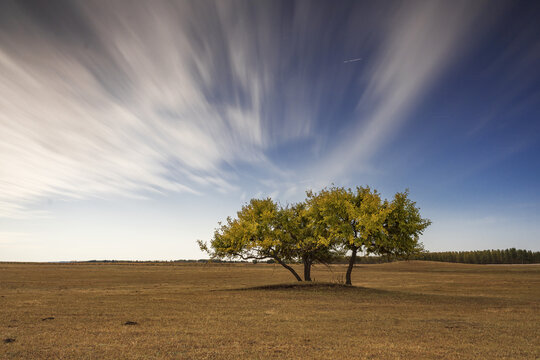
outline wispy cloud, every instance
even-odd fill
[[[389,145],[395,134],[403,128],[411,110],[419,103],[450,63],[466,51],[474,38],[473,25],[482,26],[482,22],[477,22],[482,6],[482,2],[444,1],[417,1],[408,3],[403,8],[396,7],[394,12],[389,15],[384,29],[381,44],[374,52],[366,66],[366,86],[358,98],[356,110],[356,122],[326,158],[321,167],[334,179],[351,169],[353,163],[355,169],[369,171],[373,158],[381,148]]]
[[[446,65],[464,48],[465,37],[478,13],[479,2],[415,2],[372,16],[372,10],[353,11],[348,7],[336,7],[300,2],[199,1],[195,2],[67,2],[46,3],[3,2],[0,14],[0,217],[24,217],[36,209],[35,204],[52,197],[81,199],[98,196],[143,196],[147,193],[185,192],[200,193],[212,188],[224,192],[239,190],[243,167],[254,168],[278,185],[267,189],[269,193],[292,195],[299,181],[322,184],[345,174],[351,165],[368,167],[373,154],[386,144]],[[290,145],[303,140],[303,150]],[[289,158],[299,159],[294,163],[286,163]],[[351,115],[358,120],[350,125]]]
[[[129,196],[140,191],[176,191],[197,192],[200,185],[225,191],[233,189],[223,165],[240,161],[254,163],[268,161],[262,151],[271,141],[263,132],[261,103],[265,90],[265,72],[259,72],[248,55],[242,33],[245,29],[234,25],[233,9],[208,4],[208,9],[194,7],[189,4],[154,3],[147,6],[142,5],[71,2],[59,8],[47,3],[42,9],[26,8],[21,4],[5,4],[11,18],[0,31],[0,216],[19,217],[28,214],[29,206],[48,197],[65,197],[80,198],[112,194]]]

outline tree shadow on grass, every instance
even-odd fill
[[[507,299],[489,296],[479,296],[447,294],[422,293],[394,290],[388,290],[346,285],[338,283],[320,282],[298,282],[296,283],[289,283],[273,284],[257,286],[214,290],[215,291],[231,292],[242,291],[295,291],[308,292],[327,293],[356,294],[364,296],[377,296],[383,298],[404,301],[409,301],[427,303],[438,303],[459,304],[492,305],[498,304],[521,303],[518,301],[510,301]]]
[[[266,290],[270,291],[275,290],[304,290],[308,291],[313,290],[323,290],[335,291],[360,292],[383,293],[388,293],[388,291],[369,288],[363,287],[346,285],[338,283],[320,282],[298,282],[296,283],[287,283],[273,284],[249,287],[225,289],[215,290],[218,291],[249,291]]]

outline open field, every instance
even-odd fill
[[[540,359],[540,265],[473,265],[421,262],[401,262],[388,264],[358,266],[353,273],[354,288],[321,284],[339,280],[344,271],[343,266],[315,266],[313,274],[316,286],[275,286],[256,288],[271,284],[294,284],[290,273],[278,265],[256,264],[213,265],[185,264],[0,264],[0,340],[11,338],[14,342],[0,342],[0,359],[155,359],[167,358],[214,359],[252,358],[389,359],[497,359]],[[131,320],[136,325],[124,325]]]

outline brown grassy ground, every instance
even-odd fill
[[[344,268],[317,266],[314,272],[316,286],[264,286],[270,284],[292,284],[290,273],[278,266],[269,265],[129,264],[0,264],[0,359],[160,359],[164,358],[217,359],[249,358],[254,359],[280,358],[359,359],[534,359],[540,357],[540,265],[472,265],[419,262],[402,262],[391,264],[358,266],[353,273],[354,287],[323,285],[322,281],[335,282],[341,278]],[[8,338],[16,339],[9,344],[2,341]],[[137,325],[123,325],[128,321],[135,321]]]

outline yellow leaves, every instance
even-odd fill
[[[228,218],[225,224],[220,223],[210,244],[216,256],[238,256],[247,253],[261,257],[278,255],[284,259],[297,259],[316,252],[318,256],[324,258],[343,248],[362,248],[370,252],[389,253],[407,253],[419,248],[418,237],[431,222],[420,217],[419,210],[412,201],[408,199],[408,191],[396,194],[391,202],[382,199],[377,190],[367,187],[358,187],[354,190],[338,187],[325,188],[318,192],[306,191],[306,201],[280,208],[272,199],[253,199],[237,213],[237,219]],[[205,244],[199,245],[203,251],[210,248]]]
[[[361,246],[363,241],[366,241],[374,232],[379,232],[387,214],[380,197],[376,190],[372,190],[368,187],[357,187],[355,192],[354,190],[337,187],[322,190],[316,194],[311,192],[309,200],[313,207],[317,211],[321,213],[319,219],[328,229],[329,234],[338,241],[342,241],[346,245],[350,245]]]
[[[215,254],[222,255],[238,256],[255,251],[257,256],[264,256],[268,254],[271,249],[279,245],[278,231],[276,231],[276,219],[279,210],[277,204],[269,198],[265,199],[253,199],[247,204],[243,206],[241,210],[237,212],[237,219],[228,218],[226,224],[221,224],[215,232],[211,242],[211,246]]]

